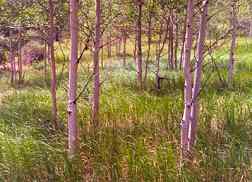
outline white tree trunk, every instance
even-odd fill
[[[208,9],[208,5],[209,1],[208,0],[204,0],[203,3],[203,8],[200,20],[200,27],[199,32],[197,49],[196,58],[195,68],[194,79],[194,84],[192,94],[192,103],[191,116],[191,120],[189,128],[189,141],[190,151],[195,141],[196,133],[197,121],[198,123],[199,107],[198,99],[200,92],[201,85],[202,69],[202,65],[204,57],[204,48],[206,35],[207,27]]]
[[[77,145],[77,105],[76,101],[77,83],[77,79],[78,59],[78,14],[77,16],[78,8],[78,0],[70,0],[70,24],[71,44],[71,53],[70,57],[69,74],[69,80],[68,101],[68,142],[69,156],[72,157],[76,153]]]
[[[234,59],[236,44],[236,40],[237,28],[237,24],[236,7],[236,0],[232,0],[231,5],[231,16],[230,23],[232,28],[231,43],[229,59],[228,68],[228,82],[227,80],[228,86],[229,88],[233,86],[234,67],[235,57]]]
[[[184,110],[183,117],[181,123],[181,155],[182,159],[188,156],[188,133],[190,120],[191,108],[192,87],[192,76],[190,64],[191,58],[191,53],[193,38],[192,40],[193,32],[192,26],[193,18],[193,12],[194,4],[193,0],[188,0],[187,3],[187,24],[184,48],[183,56],[184,80],[185,78],[184,91]]]
[[[98,127],[98,123],[99,117],[98,118],[99,112],[99,107],[100,89],[100,82],[99,63],[99,56],[100,48],[101,30],[101,4],[100,0],[96,0],[96,17],[95,36],[95,42],[94,49],[93,64],[94,81],[93,94],[92,113],[92,118],[94,126],[94,128]]]

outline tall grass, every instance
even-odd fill
[[[43,73],[39,64],[28,70],[26,83],[20,88],[12,88],[7,85],[5,80],[1,80],[1,90],[5,91],[0,95],[0,181],[136,181],[173,181],[184,182],[207,181],[211,182],[216,181],[235,182],[252,180],[251,172],[252,116],[252,101],[251,96],[252,82],[251,64],[247,61],[237,63],[234,89],[229,90],[223,86],[216,71],[210,63],[205,69],[202,91],[200,95],[200,111],[197,142],[194,151],[195,159],[179,170],[180,121],[182,116],[183,106],[183,77],[181,73],[167,70],[165,64],[161,64],[161,74],[167,78],[163,81],[161,90],[155,90],[155,83],[154,66],[150,66],[150,72],[145,91],[137,90],[135,76],[135,65],[129,62],[126,68],[114,60],[111,64],[106,64],[102,74],[102,86],[100,119],[101,127],[98,132],[94,135],[90,121],[90,102],[92,85],[89,85],[78,101],[78,118],[80,147],[78,156],[69,162],[66,154],[67,138],[66,108],[67,96],[66,88],[67,82],[66,69],[61,76],[61,65],[59,60],[58,77],[63,76],[58,89],[58,105],[61,130],[55,131],[52,126],[51,119],[51,108],[50,93],[48,89],[48,84],[41,77]],[[80,68],[80,76],[77,91],[81,91],[85,81],[91,73],[87,66]],[[226,69],[224,65],[226,60],[217,62],[222,75],[225,80]],[[240,56],[243,51],[238,51]]]

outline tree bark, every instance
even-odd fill
[[[187,13],[186,15],[184,23],[183,36],[183,37],[181,49],[180,56],[180,60],[179,69],[182,69],[183,62],[184,58],[183,59],[184,53],[184,48],[186,39],[186,35],[187,23]]]
[[[179,68],[178,67],[178,54],[177,56],[178,52],[179,40],[179,31],[177,19],[177,14],[175,17],[176,21],[175,19],[176,22],[175,27],[175,45],[173,46],[175,46],[174,50],[175,48],[174,53],[174,59],[175,69]]]
[[[118,56],[121,57],[121,53],[122,51],[121,52],[122,48],[121,50],[122,46],[122,41],[123,43],[122,35],[120,35],[120,38],[118,42]]]
[[[107,39],[108,43],[108,47],[107,45],[108,50],[107,48],[108,54],[109,59],[112,55],[112,42],[111,44],[112,40],[112,31],[111,27],[109,27],[109,31],[108,40]],[[112,0],[108,0],[109,2],[108,1],[109,5],[109,17],[111,17],[112,13]]]
[[[101,30],[101,2],[100,0],[96,0],[96,16],[95,35],[94,52],[93,61],[93,65],[94,81],[93,94],[92,113],[92,119],[94,127],[95,128],[97,128],[99,124],[99,107],[100,89],[100,83],[99,64],[99,56],[100,48]]]
[[[127,36],[126,31],[123,36],[123,64],[124,68],[126,65],[127,51]]]
[[[54,9],[53,0],[49,0],[49,32],[48,51],[48,58],[49,62],[51,65],[51,89],[52,107],[52,119],[54,123],[54,127],[57,129],[58,128],[57,117],[57,106],[56,87],[57,83],[56,72],[56,67],[54,51],[54,35],[55,31],[54,22]]]
[[[136,27],[137,33],[136,37],[137,45],[137,57],[136,55],[137,61],[137,75],[138,85],[141,90],[142,88],[142,10],[143,2],[140,0],[138,0],[138,14]]]
[[[12,32],[12,30],[9,30],[9,61],[11,68],[10,67],[11,75],[11,84],[14,84],[16,79],[16,73],[15,75],[16,70],[15,65],[15,59],[13,47]]]
[[[19,36],[18,41],[18,66],[19,80],[19,84],[23,83],[22,82],[23,76],[22,61],[22,53],[21,48],[22,38],[21,29],[19,26],[19,31],[18,35],[19,33],[18,38]]]
[[[160,60],[161,50],[162,52],[161,47],[162,31],[162,27],[161,29],[158,42],[156,49],[156,62],[157,60],[156,67],[156,87],[159,91],[161,89],[160,76]]]
[[[228,79],[227,84],[228,82],[228,86],[230,89],[233,85],[234,67],[235,58],[234,57],[236,45],[236,40],[237,28],[237,24],[236,7],[236,0],[232,0],[231,5],[231,16],[230,23],[232,27],[231,43],[229,59],[228,68]]]
[[[134,41],[134,45],[133,54],[134,62],[137,68],[137,36],[136,36]]]
[[[78,56],[78,14],[77,16],[78,10],[78,0],[70,0],[70,32],[71,46],[71,50],[69,70],[69,80],[68,101],[68,142],[69,156],[71,157],[75,155],[77,148],[77,142],[78,142],[77,138],[78,134],[77,129],[77,105],[76,100],[77,84]]]
[[[44,78],[46,83],[47,77],[47,61],[48,57],[47,54],[48,56],[47,45],[47,41],[45,41],[44,46]]]
[[[160,25],[159,38],[157,43],[156,50],[156,58],[157,62],[156,69],[156,86],[159,91],[161,88],[161,82],[163,78],[163,77],[160,76],[160,58],[162,53],[164,49],[165,43],[166,43],[168,38],[168,33],[169,25],[170,24],[166,23],[166,28],[163,40],[162,41],[162,36],[164,32],[163,29],[163,23],[161,20]]]
[[[174,68],[174,43],[173,28],[174,30],[173,21],[173,11],[171,8],[170,13],[169,29],[169,33],[168,48],[168,64],[170,69],[173,70]]]
[[[102,46],[101,49],[101,57],[100,55],[101,59],[101,68],[104,69],[104,47]],[[100,45],[102,45],[103,45],[103,39],[100,40]]]
[[[152,18],[151,14],[149,14],[148,23],[148,32],[147,36],[148,40],[147,57],[145,63],[145,68],[144,83],[145,87],[146,85],[148,73],[148,70],[150,57],[151,45],[152,37],[151,33],[152,35],[152,29],[151,31],[152,25],[151,27],[152,23]]]
[[[119,46],[120,43],[119,40],[120,42],[119,38],[115,43],[115,50],[116,48],[115,53],[117,57],[118,57],[120,53]]]
[[[112,37],[111,39],[112,34],[110,30],[108,37],[108,42],[109,42],[107,47],[108,57],[110,58],[112,55],[112,44],[111,46]]]
[[[200,26],[198,40],[196,60],[195,67],[194,80],[194,84],[192,93],[192,102],[191,119],[189,133],[190,150],[191,150],[195,142],[196,133],[196,129],[198,121],[199,109],[199,97],[201,85],[202,69],[202,65],[204,58],[204,48],[206,35],[207,27],[208,9],[208,5],[209,1],[208,0],[204,0],[202,8],[203,7],[201,16],[200,21]]]
[[[161,22],[159,36],[158,41],[156,47],[156,62],[157,60],[156,67],[156,87],[159,91],[161,89],[161,85],[160,72],[160,59],[165,43],[166,42],[168,33],[167,33],[169,25],[167,23],[167,29],[165,33],[165,36],[163,42],[162,42],[163,26],[163,22]]]
[[[181,123],[181,155],[182,159],[188,157],[188,133],[190,120],[191,108],[192,87],[192,77],[190,65],[191,54],[192,44],[193,38],[192,40],[193,32],[192,28],[193,16],[193,12],[194,4],[193,0],[188,0],[187,3],[187,18],[186,35],[183,55],[183,59],[184,69],[183,68],[184,74],[185,83],[184,86],[184,110],[183,117]]]

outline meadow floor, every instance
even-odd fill
[[[208,58],[204,67],[203,85],[200,100],[200,113],[197,142],[194,151],[194,160],[189,163],[179,170],[180,121],[182,116],[183,106],[183,74],[179,71],[166,70],[166,60],[162,59],[161,74],[167,78],[163,81],[161,90],[155,89],[154,64],[150,65],[150,71],[144,92],[136,88],[136,73],[133,59],[129,58],[126,68],[122,66],[122,60],[115,58],[111,61],[105,62],[101,78],[102,82],[100,120],[101,127],[97,133],[93,134],[93,129],[90,123],[90,104],[92,89],[91,83],[78,100],[78,118],[80,147],[79,151],[80,155],[71,161],[66,157],[67,136],[67,114],[66,110],[67,96],[67,67],[64,61],[58,61],[58,105],[61,128],[57,132],[53,129],[51,119],[51,105],[49,87],[49,75],[45,79],[43,63],[35,64],[25,71],[25,80],[22,85],[10,86],[8,78],[8,73],[0,72],[0,181],[136,181],[162,181],[195,182],[200,181],[215,182],[236,182],[252,180],[252,171],[251,167],[252,157],[252,43],[241,39],[236,50],[236,62],[234,88],[228,89],[225,84],[226,76],[226,64],[228,57],[227,49],[220,49],[214,56],[214,62]],[[79,68],[78,92],[80,92],[90,77],[91,73],[90,65],[83,62]]]

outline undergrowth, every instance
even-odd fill
[[[58,87],[58,98],[59,120],[61,124],[60,130],[56,131],[52,128],[50,93],[48,89],[48,78],[42,79],[43,73],[38,65],[29,70],[29,76],[23,86],[14,89],[6,85],[6,80],[1,78],[2,92],[0,98],[0,181],[136,181],[176,181],[181,182],[212,181],[238,182],[242,180],[252,181],[251,170],[252,140],[251,136],[252,126],[252,83],[251,62],[238,62],[236,68],[235,82],[233,89],[228,89],[222,81],[226,79],[226,69],[223,65],[226,60],[224,58],[217,63],[219,72],[215,71],[216,65],[209,64],[204,69],[203,85],[200,95],[200,111],[197,142],[194,149],[194,159],[180,170],[179,165],[180,122],[183,109],[183,77],[181,71],[175,72],[167,71],[163,65],[161,75],[168,78],[163,81],[161,90],[155,89],[155,75],[150,71],[145,90],[141,91],[137,89],[136,84],[134,66],[129,63],[125,69],[119,64],[107,65],[102,72],[102,86],[100,120],[101,125],[98,132],[94,134],[90,122],[90,103],[92,84],[88,87],[78,100],[78,118],[80,147],[78,156],[72,160],[67,159],[67,114],[66,110],[67,98],[67,75],[60,65],[58,69],[58,77],[62,78]],[[90,70],[85,67],[81,69],[78,87],[80,92],[90,74]],[[149,69],[155,69],[151,65]],[[243,54],[241,50],[238,55]]]

